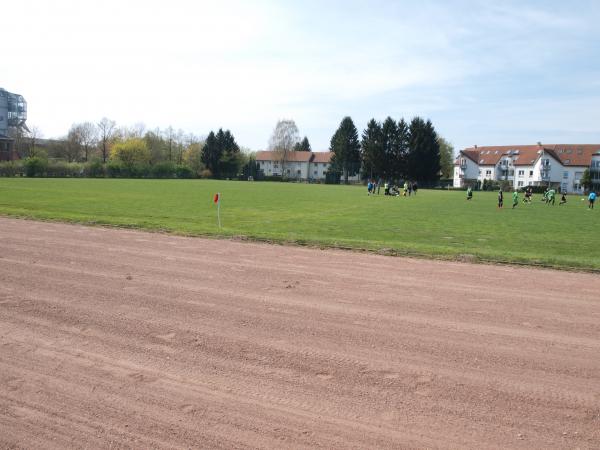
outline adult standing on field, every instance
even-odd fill
[[[416,196],[418,188],[417,182],[414,182],[412,186],[412,190],[415,196]]]
[[[594,208],[594,203],[596,199],[596,193],[593,191],[589,193],[588,199],[589,203],[588,205],[588,209],[591,210]]]
[[[469,186],[467,190],[467,200],[471,200],[473,196],[473,191],[471,186]]]
[[[553,189],[549,189],[547,195],[547,204],[552,204],[554,207],[555,203],[555,199],[556,191]]]
[[[501,188],[500,188],[498,192],[498,208],[501,209],[503,208],[503,192]]]
[[[526,188],[523,200],[523,203],[531,203],[532,197],[532,189],[530,186]]]
[[[514,190],[513,195],[512,193],[513,202],[512,209],[513,209],[518,205],[519,199],[518,194],[518,190]]]

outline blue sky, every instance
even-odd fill
[[[29,125],[37,125],[48,138],[65,135],[72,122],[97,121],[105,115],[123,126],[143,122],[150,128],[173,126],[202,136],[219,127],[230,128],[240,144],[255,150],[265,148],[277,119],[294,118],[302,135],[308,136],[315,150],[326,150],[331,136],[344,115],[351,115],[360,133],[370,118],[423,116],[432,120],[438,131],[458,149],[474,145],[546,143],[600,143],[600,2],[594,1],[322,1],[153,1],[34,1],[5,3],[9,39],[3,39],[0,86],[25,96],[29,104]]]

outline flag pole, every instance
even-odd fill
[[[221,195],[219,192],[218,195],[217,209],[218,215],[218,223],[219,231],[221,228],[220,211]]]

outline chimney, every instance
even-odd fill
[[[474,148],[475,149],[479,148],[478,147],[475,143]]]
[[[537,143],[538,147],[542,147],[542,145],[541,141],[538,141]]]

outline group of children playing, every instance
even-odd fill
[[[418,186],[416,182],[412,183],[406,181],[403,186],[402,196],[411,196],[411,194],[417,195]],[[391,183],[385,182],[384,185],[384,195],[400,196],[400,192],[399,187]],[[377,182],[374,180],[369,180],[367,185],[368,191],[368,195],[374,195],[375,193],[380,194],[381,182]]]
[[[541,200],[548,205],[555,205],[556,190],[548,187],[544,192]],[[533,191],[532,187],[527,187],[524,194],[523,203],[532,203]],[[588,209],[593,209],[597,194],[593,190],[588,197]],[[512,197],[513,202],[512,206],[513,210],[519,203],[519,194],[518,190],[513,190]],[[503,208],[504,193],[500,188],[498,194],[498,208]],[[469,186],[467,190],[467,200],[472,200],[473,196],[473,189]],[[566,193],[563,191],[559,205],[559,206],[567,203]]]

